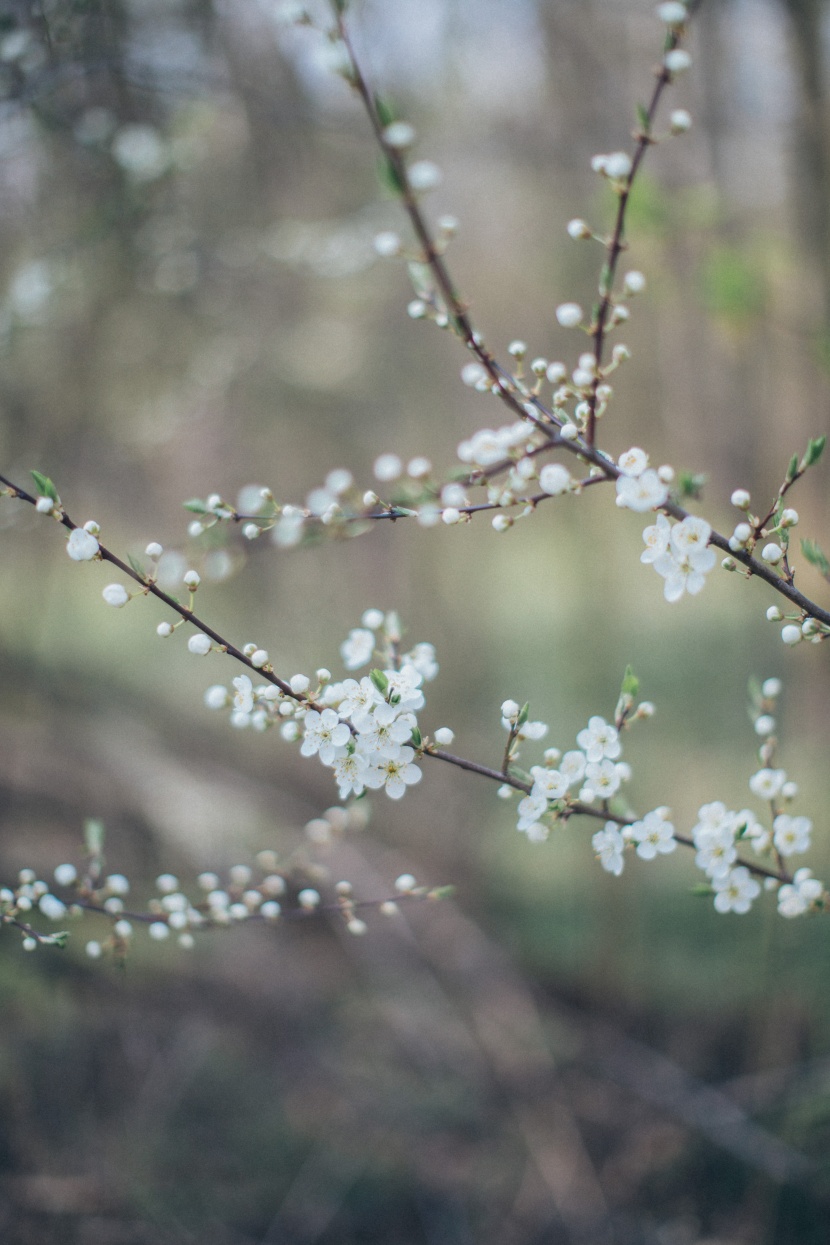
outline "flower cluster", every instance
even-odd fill
[[[694,595],[700,592],[705,582],[705,575],[715,566],[716,552],[708,543],[712,533],[710,525],[702,518],[690,515],[673,525],[664,514],[659,514],[655,523],[644,530],[643,537],[646,547],[641,556],[641,562],[650,563],[664,580],[664,596],[669,603],[679,600],[685,592]]]
[[[438,675],[434,646],[423,641],[399,657],[400,625],[397,615],[370,608],[364,612],[360,627],[352,629],[340,649],[346,669],[355,670],[370,663],[376,653],[386,659],[385,668],[375,668],[364,678],[334,681],[327,668],[316,671],[316,690],[307,676],[298,673],[289,680],[290,695],[272,683],[256,685],[247,674],[233,679],[233,693],[221,684],[209,688],[204,696],[208,708],[231,709],[231,724],[238,728],[251,727],[261,731],[279,722],[282,736],[291,742],[302,738],[300,753],[306,757],[317,755],[323,764],[333,770],[342,800],[370,789],[384,789],[389,798],[398,799],[422,777],[415,760],[422,743],[416,715],[426,703],[421,685]],[[256,665],[259,652],[267,663],[268,653],[249,644],[244,651]]]
[[[778,909],[781,916],[792,917],[823,908],[830,898],[809,869],[799,869],[790,881],[781,882],[787,875],[784,865],[787,858],[809,850],[812,824],[809,818],[782,812],[781,801],[791,801],[797,794],[797,787],[782,770],[769,766],[775,747],[775,718],[771,715],[782,686],[777,679],[766,679],[759,691],[754,708],[756,733],[764,739],[760,751],[763,767],[751,776],[748,787],[755,796],[771,804],[771,824],[767,828],[751,810],[732,811],[718,800],[701,806],[690,839],[681,840],[695,848],[695,863],[707,878],[707,890],[714,895],[714,905],[717,912],[745,914],[762,891],[758,877],[763,878],[768,889],[778,889]],[[592,837],[593,849],[603,868],[617,877],[623,872],[625,848],[634,845],[637,855],[646,861],[675,850],[678,842],[666,808],[658,808],[638,822],[610,821]],[[751,849],[756,861],[738,855],[742,849]]]
[[[548,838],[552,822],[567,815],[577,804],[588,805],[612,799],[631,775],[630,767],[618,758],[622,755],[619,730],[600,716],[593,716],[577,737],[578,748],[563,753],[557,748],[548,748],[544,754],[544,764],[530,767],[531,789],[519,802],[517,828],[536,843]],[[515,761],[518,755],[516,745],[524,739],[533,740],[542,738],[548,730],[546,723],[526,721],[527,711],[511,700],[502,704],[502,724],[510,733],[507,753],[509,760]],[[652,709],[648,704],[643,717]]]
[[[70,930],[46,934],[31,923],[39,917],[54,923],[76,923],[84,917],[108,924],[108,932],[85,942],[86,955],[97,960],[108,954],[122,960],[131,949],[136,932],[144,929],[155,943],[175,938],[181,948],[193,949],[197,932],[255,921],[273,923],[328,912],[340,918],[351,935],[365,934],[367,926],[358,911],[375,909],[385,916],[396,916],[401,899],[440,899],[450,894],[450,887],[427,888],[407,872],[395,880],[393,896],[378,900],[356,900],[351,882],[334,880],[319,851],[345,832],[365,826],[364,810],[358,805],[347,808],[335,806],[305,824],[305,838],[313,850],[313,861],[295,853],[285,865],[272,849],[259,852],[253,865],[239,863],[230,867],[223,876],[212,870],[200,873],[193,884],[187,887],[173,873],[163,873],[155,879],[155,893],[135,911],[126,907],[133,885],[123,873],[103,874],[101,854],[103,827],[100,822],[87,821],[85,830],[89,855],[81,869],[68,862],[57,865],[50,885],[31,868],[20,869],[16,885],[0,887],[0,925],[18,929],[24,950],[66,945]]]

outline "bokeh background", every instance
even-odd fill
[[[202,705],[204,688],[235,673],[154,634],[163,609],[140,599],[116,614],[100,601],[109,571],[66,559],[62,536],[28,506],[0,501],[0,881],[81,857],[84,818],[104,819],[108,870],[129,873],[139,904],[163,868],[183,878],[249,861],[263,848],[352,880],[360,898],[386,898],[398,873],[457,886],[454,902],[409,907],[398,922],[372,915],[362,940],[327,919],[202,937],[192,953],[139,936],[125,969],[86,958],[83,944],[108,928],[87,918],[64,950],[25,955],[13,930],[0,937],[0,1238],[9,1245],[372,1245],[376,1243],[662,1245],[826,1242],[830,1208],[830,942],[825,920],[780,921],[770,896],[747,917],[723,917],[691,892],[695,871],[685,854],[605,876],[579,823],[531,846],[485,781],[432,765],[401,804],[373,797],[367,825],[319,852],[302,828],[334,801],[329,774],[271,733],[236,732]],[[612,715],[623,669],[631,662],[659,715],[630,736],[631,800],[642,810],[666,803],[686,831],[704,801],[745,806],[756,754],[745,689],[751,676],[782,676],[781,757],[816,825],[813,868],[828,875],[827,664],[823,648],[782,649],[764,588],[714,571],[701,597],[666,606],[657,575],[639,563],[641,518],[618,512],[607,489],[552,504],[502,536],[485,519],[454,530],[385,524],[358,538],[293,550],[187,534],[186,498],[268,484],[279,500],[300,502],[337,465],[368,485],[378,453],[425,454],[444,472],[464,436],[504,420],[492,400],[460,385],[463,351],[447,334],[409,319],[406,267],[374,257],[374,233],[404,224],[381,186],[366,123],[345,85],[324,68],[315,32],[279,28],[271,0],[4,0],[0,8],[0,452],[3,473],[25,484],[32,466],[51,475],[76,522],[95,517],[114,550],[138,553],[153,538],[203,570],[200,609],[230,639],[265,644],[282,673],[340,667],[339,645],[368,605],[399,610],[410,641],[433,641],[443,669],[422,716],[425,728],[452,725],[460,753],[496,765],[504,742],[497,706],[512,696],[552,726],[547,743],[569,748],[590,714]],[[829,14],[824,0],[705,0],[689,42],[696,61],[667,101],[693,112],[694,130],[653,150],[631,206],[628,261],[650,280],[622,337],[633,351],[601,433],[607,450],[646,445],[653,459],[706,475],[702,513],[729,530],[733,487],[771,500],[790,455],[827,428],[830,291]],[[589,169],[592,154],[625,147],[660,53],[661,29],[649,0],[354,0],[352,28],[370,75],[418,127],[420,153],[445,170],[429,209],[461,218],[449,259],[475,319],[498,354],[517,336],[536,354],[573,361],[580,346],[553,318],[559,301],[591,302],[601,253],[564,232],[575,214],[605,227],[613,200]],[[820,538],[829,525],[826,474],[820,467],[797,490],[802,534]],[[806,566],[801,584],[826,601],[826,585]]]

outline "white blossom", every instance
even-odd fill
[[[791,918],[801,915],[810,910],[821,898],[824,892],[823,884],[812,876],[812,871],[808,868],[803,868],[796,871],[792,883],[781,885],[778,894],[778,911],[781,916]]]
[[[636,849],[637,855],[646,860],[654,859],[657,854],[669,854],[676,849],[677,843],[674,837],[674,827],[667,819],[668,810],[660,808],[649,813],[641,820],[627,827],[627,834],[637,845]]]
[[[654,469],[649,468],[641,472],[638,476],[620,475],[616,480],[617,505],[641,513],[654,509],[664,504],[668,497],[668,489]]]
[[[78,561],[92,560],[99,553],[99,544],[95,536],[81,528],[76,528],[71,531],[66,547],[66,552],[71,559]]]
[[[794,817],[787,814],[780,814],[773,820],[773,840],[775,847],[782,856],[787,857],[791,855],[803,853],[809,849],[812,826],[811,820],[803,815]]]
[[[319,753],[321,761],[326,765],[331,765],[338,755],[338,751],[348,743],[350,733],[348,725],[341,720],[333,709],[327,708],[321,713],[314,710],[309,711],[305,719],[305,737],[300,751],[303,756],[309,757]]]
[[[593,835],[592,840],[592,845],[603,869],[619,877],[623,870],[624,864],[623,854],[625,845],[625,841],[619,829],[615,823],[609,821],[604,828]]]
[[[375,637],[373,632],[367,628],[355,628],[350,631],[346,640],[341,644],[340,651],[343,662],[347,669],[353,670],[365,665],[371,660],[375,646]]]
[[[749,911],[752,902],[760,893],[761,887],[745,866],[738,866],[721,877],[713,878],[713,887],[715,891],[714,906],[719,913],[733,911],[738,914],[744,914]]]
[[[127,590],[122,584],[114,583],[105,587],[102,591],[102,597],[107,604],[115,608],[122,608],[130,599],[130,595]]]
[[[589,762],[598,762],[605,758],[615,759],[621,755],[621,746],[617,729],[605,721],[602,717],[592,716],[589,720],[588,727],[579,732],[577,741]]]

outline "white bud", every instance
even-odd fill
[[[54,877],[56,882],[61,886],[70,886],[77,878],[77,871],[74,865],[70,863],[64,863],[56,867],[54,871]]]
[[[583,310],[577,303],[562,303],[556,309],[556,318],[560,325],[564,327],[576,327],[581,323],[583,316]]]
[[[690,113],[684,109],[676,109],[670,115],[670,126],[672,134],[678,135],[689,131],[692,125],[692,118]]]
[[[401,893],[410,893],[416,888],[417,884],[416,878],[411,874],[402,874],[396,880],[394,884],[397,891]]]
[[[383,231],[375,236],[373,244],[376,252],[381,258],[390,258],[395,257],[401,253],[402,247],[400,236],[396,233],[392,231]]]
[[[570,237],[574,240],[590,239],[592,236],[592,232],[587,222],[579,218],[571,220],[567,226],[567,231]]]
[[[297,695],[301,695],[307,692],[310,685],[310,681],[308,677],[302,674],[296,674],[289,680],[289,685],[293,693]]]
[[[631,295],[641,293],[646,287],[646,280],[644,274],[638,271],[632,271],[627,273],[624,279],[624,290],[627,295]]]
[[[744,489],[736,489],[732,494],[730,499],[733,506],[740,509],[747,510],[751,503],[751,498],[749,492]]]
[[[317,891],[311,888],[307,888],[300,891],[297,897],[299,903],[303,908],[311,910],[319,905],[321,897]]]
[[[514,520],[510,515],[501,513],[494,516],[491,522],[494,530],[498,532],[504,532],[508,530],[513,526]]]
[[[454,507],[448,507],[443,510],[441,515],[443,522],[447,525],[453,525],[459,523],[462,517],[460,511]]]
[[[783,556],[783,550],[777,543],[769,543],[762,548],[761,557],[763,561],[771,565],[775,565],[779,563]]]
[[[784,643],[789,646],[798,644],[802,638],[802,632],[799,626],[792,624],[788,624],[782,628],[781,634],[781,638]]]
[[[386,126],[381,134],[387,145],[397,150],[402,150],[412,146],[416,139],[416,133],[414,128],[411,124],[401,121],[396,121]]]
[[[103,949],[99,941],[92,940],[86,943],[85,951],[88,957],[94,959],[98,959],[101,957]]]
[[[163,548],[161,544],[157,542],[150,542],[145,549],[145,555],[151,559],[156,560],[162,556]]]
[[[381,481],[386,482],[391,482],[397,480],[402,473],[403,467],[401,460],[396,454],[391,453],[387,453],[379,456],[375,461],[373,470],[376,478]]]
[[[556,386],[560,385],[567,376],[567,368],[562,362],[553,362],[548,365],[545,375],[547,379],[552,385]]]
[[[781,610],[777,605],[772,605],[766,609],[766,619],[769,621],[781,621],[783,617]]]
[[[780,679],[773,677],[767,679],[763,682],[761,690],[764,697],[769,699],[773,699],[780,695],[782,690],[782,684]]]
[[[198,632],[197,634],[190,637],[187,643],[188,651],[195,655],[206,655],[210,652],[212,645],[212,641],[208,636]]]
[[[437,744],[442,747],[449,746],[454,742],[454,732],[449,728],[443,727],[437,729],[434,733],[434,739]]]
[[[130,595],[124,586],[120,584],[115,583],[106,586],[102,591],[102,596],[105,602],[112,607],[119,608],[124,606],[130,599]]]
[[[163,638],[169,637],[173,633],[174,629],[173,625],[167,622],[163,622],[157,625],[156,634]]]
[[[268,663],[269,657],[267,650],[260,649],[256,649],[250,659],[251,663],[255,668],[260,669]]]
[[[674,27],[679,26],[685,23],[688,17],[686,6],[678,0],[666,0],[666,2],[659,4],[657,8],[657,13],[658,17],[664,24]]]
[[[195,590],[199,586],[201,579],[197,571],[189,569],[183,577],[183,581],[186,586],[192,590]]]
[[[787,508],[782,513],[780,522],[782,528],[789,528],[797,525],[799,521],[799,516],[797,511],[791,508]]]
[[[407,465],[406,470],[408,476],[413,479],[422,479],[428,476],[432,469],[432,464],[430,460],[423,456],[418,456],[410,460]]]
[[[667,52],[664,57],[664,64],[667,70],[671,73],[679,73],[691,67],[692,59],[689,53],[684,49],[677,48]]]
[[[501,716],[509,721],[515,721],[519,715],[520,707],[514,700],[507,700],[501,704]]]
[[[157,941],[161,941],[167,939],[171,933],[167,923],[158,921],[149,925],[148,932],[150,937]]]
[[[604,163],[601,172],[610,179],[615,180],[621,180],[627,178],[631,172],[632,168],[632,162],[630,156],[624,152],[614,152],[604,158]]]
[[[408,168],[408,177],[409,183],[413,190],[420,192],[429,192],[441,184],[442,176],[440,168],[434,163],[428,160],[418,160]]]
[[[36,506],[37,511],[42,514],[51,514],[55,507],[54,501],[50,498],[41,496],[37,499]]]

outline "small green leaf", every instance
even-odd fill
[[[43,938],[43,942],[62,948],[66,946],[69,936],[69,931],[59,931]]]
[[[384,128],[398,119],[398,113],[392,101],[375,93],[374,98],[375,109],[378,119]]]
[[[604,298],[611,292],[612,272],[609,264],[603,264],[599,281],[599,294]]]
[[[417,726],[412,729],[411,740],[414,747],[417,748],[421,747],[422,743],[422,737],[420,729]]]
[[[45,475],[33,469],[31,471],[32,477],[41,495],[48,498],[59,505],[60,499],[56,489],[51,479]]]
[[[640,682],[630,665],[627,665],[622,683],[621,690],[622,695],[634,698],[639,694]]]
[[[712,887],[704,883],[697,883],[690,888],[690,893],[695,896],[700,897],[710,897],[714,892]]]
[[[386,157],[381,157],[378,162],[377,169],[378,179],[382,187],[395,196],[401,196],[404,191],[404,184],[399,174],[395,168]]]
[[[143,579],[146,579],[146,572],[140,560],[130,553],[128,559],[129,564],[135,573]]]
[[[209,509],[204,502],[199,499],[191,499],[183,503],[183,507],[190,512],[197,514],[205,514],[210,513]]]
[[[803,463],[805,468],[809,467],[818,462],[822,455],[826,444],[826,435],[814,439],[810,439],[807,450],[804,456]]]
[[[370,677],[372,682],[376,688],[381,694],[385,694],[388,687],[388,680],[385,674],[380,669],[373,669],[370,673]]]
[[[799,465],[798,455],[794,454],[792,457],[788,466],[785,479],[788,483],[795,479],[798,473]]]
[[[529,702],[526,702],[522,707],[517,718],[516,725],[516,729],[520,728],[527,722],[529,714]]]
[[[650,121],[647,108],[642,103],[638,103],[636,107],[636,112],[641,131],[647,135],[650,131]]]
[[[824,577],[830,577],[830,563],[827,557],[817,543],[809,539],[802,539],[801,544],[801,550],[803,555],[808,562],[816,567]]]
[[[678,496],[682,499],[687,499],[700,500],[707,476],[687,471],[680,471],[678,478]]]
[[[428,892],[428,899],[438,900],[447,899],[453,897],[455,893],[455,887],[451,885],[446,885],[434,888]]]
[[[87,818],[84,823],[84,841],[88,854],[93,857],[97,857],[101,855],[103,848],[105,833],[104,823],[97,819]]]

